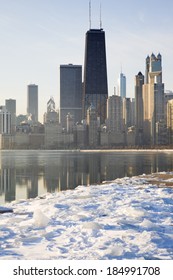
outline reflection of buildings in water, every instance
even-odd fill
[[[38,157],[36,154],[34,157],[27,153],[19,151],[18,153],[14,152],[10,152],[1,154],[0,159],[0,197],[4,192],[5,202],[9,202],[21,198],[25,199],[30,198],[36,197],[38,194],[38,179],[41,168],[38,163]]]
[[[103,155],[103,158],[101,158],[102,166],[101,170],[101,174],[104,174],[104,179],[105,181],[107,177],[109,180],[113,180],[117,178],[128,177],[139,175],[145,173],[149,174],[150,173],[159,171],[161,163],[159,153],[156,157],[156,154],[148,153],[144,154],[143,152],[140,156],[140,152],[133,152],[135,153],[127,152],[117,152],[116,154],[110,155],[112,154]],[[159,155],[159,160],[158,158]]]
[[[16,184],[18,187],[18,193],[20,188],[21,189],[22,189],[21,193],[22,191],[24,194],[24,190],[25,188],[26,197],[22,197],[26,199],[31,198],[38,196],[38,173],[39,175],[38,167],[38,163],[27,166],[29,165],[27,164],[22,167],[16,167]]]
[[[34,198],[44,193],[43,184],[42,176],[40,179],[37,175],[32,175],[28,176],[22,180],[20,180],[20,185],[18,181],[16,184],[16,198],[17,200],[22,199]],[[39,182],[40,184],[40,189],[39,186]]]
[[[164,171],[171,171],[173,167],[173,154],[152,152],[125,152],[110,153],[80,153],[47,152],[33,152],[36,154],[31,154],[28,152],[23,152],[21,157],[20,151],[12,154],[6,153],[0,156],[0,199],[1,203],[9,202],[15,199],[20,199],[33,198],[48,191],[49,192],[53,192],[62,190],[73,189],[79,185],[88,185],[98,183],[107,180],[112,180],[123,177],[128,176],[140,175],[144,173],[148,174],[153,172]]]
[[[99,154],[89,154],[87,158],[87,162],[86,159],[84,159],[82,160],[85,160],[85,171],[87,182],[86,180],[85,184],[88,185],[96,183],[100,183],[101,177],[101,155]]]
[[[16,176],[14,160],[11,156],[7,156],[7,157],[2,154],[0,156],[0,197],[3,193],[4,201],[5,202],[10,202],[14,200],[15,200],[15,192],[16,180]]]
[[[45,186],[49,192],[62,190],[73,189],[79,185],[87,185],[93,183],[100,182],[100,165],[101,167],[100,159],[97,157],[90,156],[85,157],[78,154],[77,156],[68,154],[65,154],[55,159],[51,159],[46,162],[45,169]]]
[[[59,157],[53,158],[46,161],[45,168],[45,186],[49,192],[56,191],[71,189],[72,189],[77,186],[76,185],[76,163],[74,159],[75,158],[70,157],[70,155],[60,155]]]
[[[15,170],[11,168],[2,168],[1,166],[0,179],[0,192],[1,194],[5,194],[4,196],[5,202],[9,202],[15,200],[15,189],[16,185],[15,174]]]
[[[10,202],[16,199],[16,186],[18,186],[18,191],[19,193],[19,189],[25,189],[26,187],[26,197],[24,197],[22,196],[23,199],[32,198],[36,197],[38,194],[38,176],[35,174],[30,174],[32,175],[25,177],[27,178],[19,178],[17,174],[16,176],[16,172],[15,168],[1,168],[0,179],[0,194],[5,194],[5,202]],[[24,194],[25,193],[24,190],[20,191]]]
[[[44,183],[44,174],[42,173],[43,174],[39,174],[38,181],[38,196],[40,196],[44,194],[45,194],[46,190],[45,192]]]
[[[110,154],[103,154],[101,158],[101,174],[104,174],[104,178],[102,178],[102,181],[107,180],[114,180],[114,179],[123,177],[125,175],[126,177],[126,172],[127,159],[122,155],[121,161],[118,154],[114,156],[113,156]]]
[[[59,167],[58,169],[58,163],[56,162],[54,163],[51,159],[48,161],[46,161],[44,169],[44,187],[48,192],[54,192],[58,190],[59,188],[59,179],[60,173],[59,175],[60,169]]]
[[[89,184],[100,182],[100,159],[97,157],[88,155],[86,157],[78,155],[77,157],[71,156],[73,157],[66,157],[66,161],[63,165],[67,167],[66,174],[67,174],[66,185],[68,189],[72,189],[77,186],[82,184],[83,185],[91,185]]]
[[[34,174],[32,175],[31,175],[28,181],[29,184],[27,186],[27,198],[34,198],[38,196],[38,175],[35,176]]]

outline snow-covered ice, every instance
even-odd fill
[[[70,190],[52,194],[48,193],[41,197],[24,201],[13,202],[5,206],[13,209],[13,213],[0,214],[0,259],[74,259],[78,260],[85,259],[109,259],[173,259],[173,188],[166,185],[162,188],[157,185],[151,183],[152,176],[147,176],[143,175],[130,178],[117,179],[111,182],[105,182],[99,185],[83,186],[79,186],[74,190]]]

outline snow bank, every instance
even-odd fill
[[[38,198],[9,204],[6,208],[13,209],[14,213],[7,213],[0,215],[0,259],[106,259],[173,259],[173,235],[172,231],[173,221],[173,189],[170,187],[159,188],[157,185],[151,184],[149,176],[142,175],[137,177],[117,179],[112,182],[108,182],[100,185],[87,186],[80,186],[75,189],[52,194],[46,194],[42,200]]]

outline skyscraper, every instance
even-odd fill
[[[58,114],[55,109],[55,102],[52,96],[48,101],[47,104],[47,111],[44,115],[44,123],[55,123],[59,122],[58,115]]]
[[[89,146],[94,147],[96,147],[98,144],[98,124],[96,111],[94,106],[92,105],[88,108],[87,113],[87,117],[88,133],[88,142]]]
[[[107,126],[109,131],[120,132],[122,132],[123,128],[123,110],[122,99],[120,96],[114,95],[109,97],[107,101]]]
[[[30,84],[29,86],[28,84],[27,93],[27,114],[30,119],[34,122],[38,122],[38,86],[34,84]]]
[[[106,105],[108,96],[107,75],[106,55],[105,38],[105,33],[102,28],[100,29],[91,29],[86,33],[85,46],[84,74],[83,95],[83,116],[85,119],[87,114],[87,110],[92,104],[95,108],[97,117],[101,117],[100,118],[101,123],[104,123],[106,118]]]
[[[82,117],[82,67],[83,66],[79,65],[67,64],[69,65],[60,65],[60,122],[63,127],[66,127],[66,116],[67,116],[69,112],[73,117],[75,123],[81,121]]]
[[[7,110],[11,115],[11,133],[14,134],[16,130],[16,100],[12,99],[6,99],[5,102],[5,106]]]
[[[171,144],[173,143],[173,99],[169,100],[168,99],[167,106],[167,120],[168,136],[168,143]]]
[[[144,127],[144,136],[145,144],[151,144],[155,145],[159,141],[159,137],[158,134],[156,139],[156,122],[158,127],[158,123],[163,121],[164,119],[164,85],[162,82],[162,58],[160,54],[159,53],[156,57],[153,53],[151,56],[146,58],[146,72],[145,83],[143,86],[143,105]]]
[[[7,111],[6,107],[4,106],[0,106],[0,134],[11,134],[11,113]]]
[[[144,81],[144,76],[140,71],[135,77],[135,116],[136,134],[136,142],[137,146],[139,143],[140,145],[142,144],[142,140],[143,124],[143,105],[142,92]]]
[[[118,81],[118,95],[122,97],[123,98],[127,97],[126,96],[126,77],[121,71]]]
[[[132,124],[132,102],[130,98],[123,98],[123,116],[124,130],[127,131],[128,127],[130,127]]]

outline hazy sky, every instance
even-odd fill
[[[42,116],[46,109],[46,103],[52,95],[58,108],[59,78],[59,68],[60,64],[66,64],[70,63],[83,65],[84,59],[85,34],[89,27],[89,0],[0,0],[0,105],[5,104],[5,99],[12,98],[16,99],[17,105],[17,114],[21,113],[26,115],[27,99],[27,86],[30,82],[39,85],[39,109],[40,121],[42,121]],[[100,10],[100,1],[102,6],[102,25],[106,35],[107,63],[109,91],[109,95],[113,94],[121,68],[127,79],[127,97],[134,97],[134,77],[141,70],[143,74],[145,70],[145,59],[148,54],[160,52],[162,56],[163,78],[165,85],[165,89],[173,90],[173,1],[169,0],[146,0],[142,1],[136,0],[92,0],[92,28],[99,28]]]

